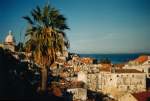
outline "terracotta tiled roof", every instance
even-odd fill
[[[83,63],[87,64],[91,64],[93,61],[93,59],[91,58],[82,58],[79,60]]]
[[[116,68],[115,73],[144,73],[135,69],[117,69]]]
[[[104,68],[100,69],[100,71],[109,72],[110,72],[110,68]]]
[[[148,60],[148,56],[144,55],[143,55],[141,56],[140,56],[136,59],[133,61],[137,62],[142,63]]]
[[[102,67],[100,68],[104,68],[109,69],[113,66],[110,64],[101,64]]]
[[[58,87],[54,87],[52,92],[53,92],[54,95],[59,97],[62,96],[62,93],[60,88]]]
[[[143,92],[131,94],[139,101],[149,101],[148,98],[150,99],[150,91],[147,91]]]
[[[115,67],[122,69],[125,65],[126,64],[114,64],[114,68]]]
[[[71,65],[70,64],[65,62],[64,65],[64,67],[70,67]]]

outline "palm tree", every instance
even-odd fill
[[[27,16],[23,17],[27,21],[29,25],[26,32],[25,37],[26,35],[26,40],[25,45],[27,53],[28,52],[32,52],[33,59],[36,64],[38,64],[41,70],[41,80],[40,87],[41,91],[46,91],[47,83],[48,70],[50,66],[54,63],[57,58],[57,57],[56,53],[59,52],[63,53],[64,48],[69,48],[69,42],[64,31],[67,29],[69,29],[66,23],[66,18],[56,9],[50,5],[46,5],[42,8],[41,8],[38,6],[34,9],[31,11],[31,16]]]

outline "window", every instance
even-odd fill
[[[131,89],[129,88],[131,87],[127,86],[127,90]]]
[[[150,73],[150,68],[148,68],[148,73]]]

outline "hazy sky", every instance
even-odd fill
[[[122,53],[145,52],[150,52],[150,0],[50,0],[50,3],[55,7],[60,10],[60,11],[67,19],[67,23],[71,29],[66,32],[70,41],[71,45],[70,51],[81,53]],[[23,41],[24,32],[27,24],[25,20],[21,18],[22,16],[29,15],[30,11],[38,5],[42,6],[46,4],[47,0],[0,0],[0,42],[3,42],[9,30],[13,30],[12,31],[17,41]],[[22,34],[20,40],[20,31]]]

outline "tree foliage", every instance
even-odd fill
[[[108,58],[104,58],[102,59],[101,59],[99,63],[104,64],[111,64],[111,62]]]
[[[54,63],[57,58],[57,57],[56,53],[59,52],[63,53],[63,51],[65,48],[69,48],[69,42],[65,33],[65,29],[69,29],[66,23],[66,18],[56,9],[50,5],[46,5],[42,8],[41,8],[38,6],[34,9],[31,11],[31,16],[27,16],[23,17],[27,21],[29,25],[26,32],[25,37],[26,35],[26,40],[25,45],[26,51],[32,53],[32,58],[35,63],[38,64],[41,69],[41,88],[40,88],[43,93],[43,91],[46,92],[48,73],[48,68]]]
[[[31,12],[31,17],[29,16],[24,16],[23,18],[27,20],[29,24],[28,28],[25,35],[26,37],[26,44],[25,42],[26,51],[31,52],[32,50],[35,62],[42,66],[43,65],[51,66],[50,65],[55,61],[56,57],[57,59],[56,52],[63,52],[64,48],[64,47],[69,48],[69,42],[66,35],[64,31],[65,29],[69,29],[66,23],[66,18],[56,9],[50,5],[47,5],[43,7],[45,8],[41,8],[38,6],[34,9]]]

